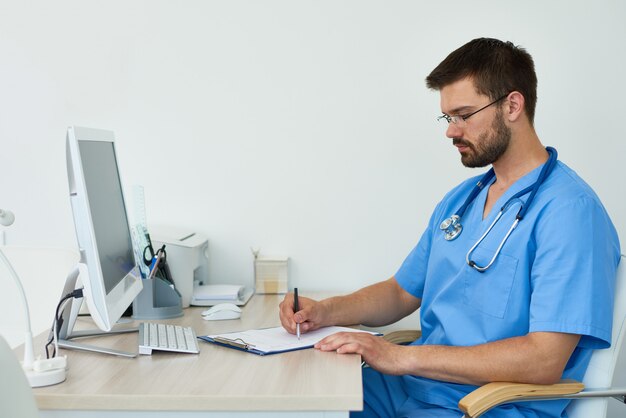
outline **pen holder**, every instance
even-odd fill
[[[182,301],[180,293],[174,288],[169,283],[157,276],[155,278],[143,280],[143,288],[133,302],[133,319],[147,320],[154,319],[163,319],[179,317],[183,315],[182,308]]]

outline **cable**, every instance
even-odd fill
[[[55,343],[53,347],[52,357],[55,357],[58,349],[58,335],[59,327],[62,326],[62,319],[60,316],[60,311],[61,313],[65,310],[65,305],[73,298],[77,299],[83,297],[83,288],[79,288],[81,289],[76,289],[62,297],[58,304],[56,308],[54,319],[48,341],[45,346],[46,358],[50,358],[49,348],[50,344]]]

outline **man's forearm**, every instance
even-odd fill
[[[394,322],[408,315],[419,308],[420,300],[410,295],[400,288],[395,279],[391,279],[371,285],[349,295],[329,298],[322,301],[326,308],[329,315],[329,325],[346,325],[363,324],[369,326],[383,326]]]
[[[508,381],[541,384],[550,384],[558,381],[570,356],[580,339],[579,335],[543,332],[545,333],[532,333],[522,337],[516,337],[475,346],[463,347],[439,346],[426,346],[407,347],[406,355],[399,358],[399,368],[395,374],[413,374],[433,379],[458,383],[479,385],[495,381]]]

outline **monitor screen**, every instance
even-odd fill
[[[96,244],[105,288],[107,295],[117,285],[134,266],[134,259],[132,243],[129,233],[129,229],[113,142],[105,141],[93,141],[79,140],[78,142],[84,177]]]

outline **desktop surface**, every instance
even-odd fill
[[[67,355],[69,367],[66,381],[58,385],[33,390],[40,410],[151,411],[345,411],[362,409],[362,395],[360,355],[342,355],[310,349],[267,356],[259,356],[199,341],[200,354],[187,354],[156,352],[152,355],[129,358],[70,350],[61,350],[61,355]],[[193,327],[197,335],[203,335],[278,326],[278,304],[283,297],[279,295],[255,295],[244,308],[240,320],[204,321],[200,313],[207,308],[193,307],[185,309],[183,318],[155,321]],[[136,352],[138,347],[137,332],[86,339],[85,343]],[[43,346],[48,333],[42,333],[34,342],[38,354]],[[93,327],[89,319],[81,317],[77,329]],[[137,325],[136,321],[129,321],[128,326]]]

